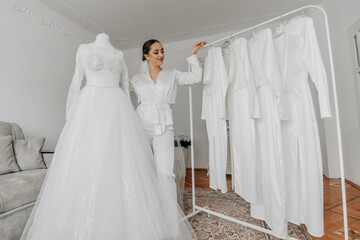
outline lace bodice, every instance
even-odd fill
[[[76,56],[76,67],[72,82],[69,90],[66,109],[66,119],[68,120],[72,114],[77,103],[83,78],[86,76],[86,86],[107,87],[113,88],[116,87],[121,87],[129,97],[129,82],[127,69],[125,63],[124,56],[122,52],[118,50],[97,45],[97,44],[92,43],[90,44],[82,44],[78,49]]]

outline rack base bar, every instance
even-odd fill
[[[195,205],[195,209],[200,210],[209,214],[234,222],[249,228],[265,233],[269,234],[273,236],[274,236],[271,230],[267,229],[251,224],[244,221],[239,220],[214,211]],[[292,237],[288,237],[287,239],[292,240],[297,240],[297,239]]]
[[[187,219],[192,217],[200,213],[201,212],[203,211],[201,210],[197,210],[185,216],[183,219]]]

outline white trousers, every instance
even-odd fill
[[[153,150],[156,167],[158,177],[160,182],[167,185],[167,187],[176,200],[177,195],[176,190],[175,177],[173,169],[174,169],[174,130],[167,130],[160,135],[156,135],[151,133],[145,133]]]

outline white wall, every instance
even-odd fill
[[[42,4],[35,0],[20,0],[12,2],[15,5],[9,6],[6,1],[0,1],[0,27],[1,31],[0,44],[0,121],[6,121],[18,123],[22,128],[26,137],[46,137],[45,150],[53,150],[64,124],[66,95],[73,75],[76,51],[79,45],[76,39],[70,37],[66,37],[50,26],[39,24],[36,20],[43,19],[47,22],[52,21],[57,24],[58,28],[76,34],[77,38],[87,41],[93,41],[95,36]],[[13,7],[22,10],[31,10],[36,18],[22,11],[14,11]]]
[[[324,5],[329,15],[329,20],[331,37],[333,48],[335,71],[337,86],[337,90],[339,101],[339,107],[343,146],[344,158],[345,175],[348,180],[360,185],[360,159],[359,161],[360,151],[359,120],[358,111],[359,103],[356,95],[360,93],[355,82],[354,71],[355,71],[351,52],[354,49],[349,40],[348,29],[360,16],[360,1],[354,0],[337,1],[335,0],[324,1]],[[336,153],[333,159],[328,161],[329,167],[329,175],[333,177],[339,177],[339,166]],[[327,136],[327,141],[330,140]]]

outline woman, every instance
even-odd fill
[[[67,121],[58,142],[53,159],[35,206],[22,236],[21,240],[65,240],[76,239],[97,240],[101,239],[112,240],[132,240],[147,239],[151,240],[192,239],[193,231],[186,220],[181,221],[183,215],[177,206],[171,193],[159,183],[150,146],[130,101],[128,91],[128,77],[123,53],[112,46],[106,34],[98,34],[94,43],[80,45],[77,53],[75,74],[69,90],[66,115]],[[86,85],[80,92],[80,88],[84,75],[87,77]]]
[[[146,135],[152,147],[155,159],[158,177],[167,182],[167,186],[174,196],[176,196],[176,189],[173,170],[174,162],[174,130],[171,106],[175,104],[175,100],[177,92],[177,84],[184,85],[190,85],[201,81],[202,73],[196,54],[199,48],[203,46],[207,42],[203,41],[198,42],[191,48],[190,57],[186,58],[191,67],[191,72],[182,72],[175,69],[167,70],[160,68],[164,60],[164,49],[162,45],[158,40],[153,39],[145,42],[142,49],[142,60],[148,62],[148,70],[143,74],[137,74],[131,79],[130,84],[134,90],[140,103],[137,109],[137,112],[140,119]]]

